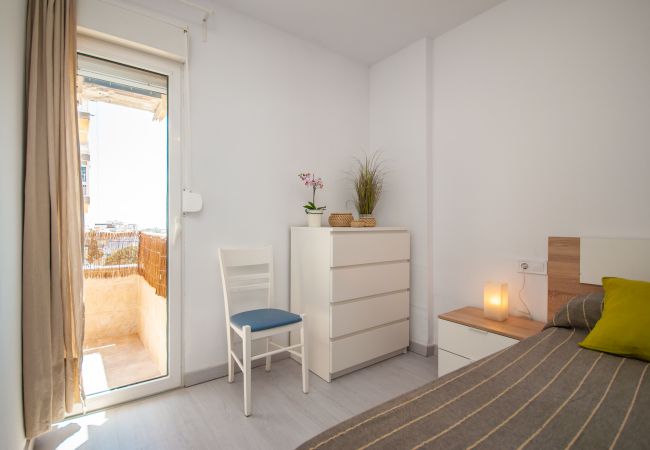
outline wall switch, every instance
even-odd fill
[[[541,275],[547,275],[547,265],[546,261],[534,260],[518,260],[517,273],[523,273]]]

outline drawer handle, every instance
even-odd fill
[[[469,327],[467,327],[467,330],[480,334],[484,335],[488,335],[489,333],[487,331],[481,330],[475,328]]]

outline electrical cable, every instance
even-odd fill
[[[520,302],[522,303],[526,310],[526,314],[525,317],[531,320],[532,320],[532,315],[528,306],[524,299],[523,300],[522,294],[525,288],[526,284],[526,274],[525,269],[526,271],[527,267],[522,267],[522,272],[523,280],[521,288],[518,293],[518,297]]]

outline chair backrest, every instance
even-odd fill
[[[224,304],[227,324],[229,324],[231,315],[233,310],[232,303],[237,293],[265,290],[267,291],[266,299],[267,307],[271,307],[273,294],[273,253],[272,246],[258,248],[226,249],[221,248],[218,250],[224,298]]]

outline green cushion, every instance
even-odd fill
[[[650,283],[619,278],[612,278],[604,277],[603,284],[605,293],[603,315],[592,330],[580,345],[584,348],[650,361]]]

